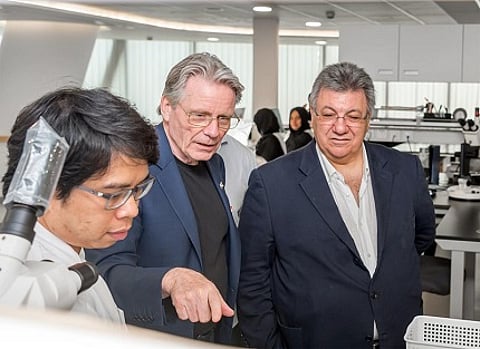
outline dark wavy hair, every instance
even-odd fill
[[[155,164],[158,159],[158,142],[154,127],[144,119],[128,101],[103,89],[84,89],[73,87],[64,87],[46,94],[21,110],[14,124],[7,144],[8,154],[8,168],[3,177],[3,195],[6,195],[16,168],[21,157],[27,130],[41,117],[61,136],[65,138],[70,147],[58,182],[55,195],[59,199],[66,199],[73,188],[81,184],[91,177],[100,176],[105,173],[109,166],[113,155],[122,154],[134,159],[145,160],[149,164]]]

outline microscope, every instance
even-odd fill
[[[44,213],[55,190],[69,147],[66,141],[56,133],[44,119],[40,118],[27,132],[22,154],[4,201],[6,212],[3,222],[0,228],[0,305],[19,307],[51,308],[66,310],[71,309],[76,300],[79,293],[93,285],[98,280],[98,274],[94,265],[88,262],[81,263],[66,267],[50,261],[26,261],[27,256],[34,238],[34,226],[38,217]]]
[[[449,197],[450,199],[478,201],[480,200],[480,160],[479,156],[480,142],[480,112],[479,108],[475,108],[475,119],[469,119],[466,118],[457,120],[462,127],[462,132],[464,136],[464,141],[461,145],[461,151],[455,153],[455,157],[459,157],[459,171],[457,180],[458,184],[448,188]]]

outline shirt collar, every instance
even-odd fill
[[[44,227],[42,224],[37,221],[34,228],[35,234],[34,242],[35,244],[35,239],[42,240],[46,242],[53,248],[57,251],[56,253],[61,260],[58,262],[68,263],[84,261],[85,259],[85,252],[83,247],[78,254],[73,248],[64,241]]]
[[[327,158],[322,152],[316,143],[316,149],[317,153],[320,163],[328,182],[335,176],[340,176],[343,180],[343,175],[337,171]],[[368,159],[364,143],[362,143],[362,152],[364,161],[363,162],[363,170],[364,176],[366,179],[370,172],[369,168]]]

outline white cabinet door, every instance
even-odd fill
[[[464,25],[463,40],[463,63],[462,82],[480,82],[480,25]]]
[[[399,81],[405,81],[442,82],[450,82],[461,81],[462,77],[462,25],[429,25],[427,26],[400,26],[400,35],[399,39],[400,45],[399,74]]]
[[[399,25],[383,26],[359,25],[352,25],[350,26],[343,26],[340,28],[339,45],[339,61],[348,61],[354,63],[363,68],[369,73],[373,80],[380,81],[394,81],[398,80],[398,47]]]

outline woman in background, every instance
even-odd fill
[[[256,145],[256,155],[261,157],[268,162],[280,156],[286,154],[284,150],[285,144],[282,145],[283,139],[279,136],[280,126],[277,117],[271,109],[267,108],[261,108],[254,114],[254,122],[261,136]]]
[[[311,119],[310,114],[304,107],[296,107],[290,110],[289,127],[290,133],[286,143],[287,152],[290,152],[294,150],[304,146],[312,140],[312,135],[305,131],[310,130],[310,125],[309,123]]]

